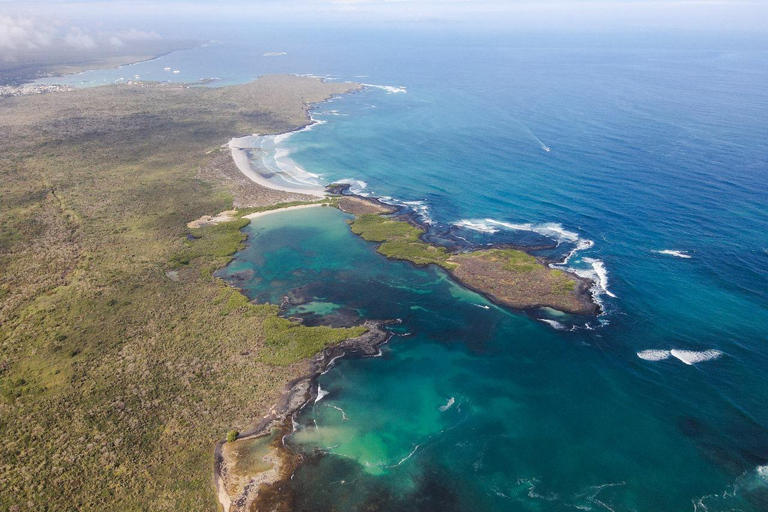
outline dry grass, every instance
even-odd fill
[[[213,510],[217,507],[211,481],[212,443],[232,428],[245,429],[277,399],[286,381],[305,372],[305,363],[287,357],[274,366],[264,320],[274,316],[274,308],[253,305],[210,274],[242,243],[238,220],[188,241],[187,221],[232,208],[230,191],[196,175],[218,156],[216,149],[232,135],[286,131],[306,123],[305,102],[317,101],[346,87],[294,77],[270,77],[249,85],[218,89],[120,86],[0,101],[0,428],[0,510]],[[288,201],[293,198],[270,196],[272,201]]]

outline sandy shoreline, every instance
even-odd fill
[[[330,203],[313,203],[309,204],[299,205],[282,208],[277,208],[269,210],[254,213],[243,216],[243,218],[250,219],[250,220],[267,215],[277,213],[293,210],[297,210],[302,209],[316,207],[326,206]]]
[[[252,181],[266,188],[288,192],[312,195],[318,197],[325,197],[326,193],[324,187],[308,188],[295,188],[278,185],[272,181],[266,178],[259,173],[253,170],[250,164],[249,155],[252,149],[249,144],[255,136],[248,136],[244,137],[234,138],[226,145],[230,150],[234,163],[241,172]]]

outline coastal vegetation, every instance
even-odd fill
[[[435,264],[447,269],[456,268],[455,264],[448,261],[450,253],[443,247],[435,246],[420,240],[425,231],[404,221],[389,218],[376,214],[365,214],[356,218],[351,224],[352,232],[371,242],[381,242],[377,251],[389,258],[407,260],[417,265]]]
[[[193,230],[185,224],[204,215],[233,209],[234,191],[214,178],[229,155],[218,148],[235,134],[284,132],[305,125],[307,104],[347,90],[350,86],[297,77],[267,77],[247,85],[212,89],[165,85],[135,84],[2,99],[0,110],[0,408],[0,510],[216,510],[217,502],[211,483],[212,445],[230,430],[246,430],[282,396],[285,383],[308,373],[307,354],[354,332],[308,328],[276,317],[277,306],[256,305],[212,274],[242,245],[244,218]],[[295,201],[295,195],[253,187],[245,207]]]
[[[551,268],[526,252],[505,248],[486,249],[452,254],[446,248],[422,241],[423,230],[406,221],[377,214],[362,214],[350,223],[352,232],[371,242],[379,243],[378,252],[389,258],[406,260],[418,265],[436,264],[444,269],[460,283],[485,295],[499,304],[517,309],[528,309],[547,306],[566,312],[580,314],[594,314],[598,312],[596,304],[592,301],[588,282],[563,270]]]

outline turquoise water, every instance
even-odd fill
[[[711,402],[711,373],[723,376],[739,372],[739,363],[729,356],[701,368],[675,360],[652,364],[618,351],[602,349],[593,342],[608,334],[585,331],[563,334],[527,317],[490,306],[482,297],[458,287],[437,268],[418,269],[406,263],[388,261],[375,252],[375,247],[351,234],[342,213],[328,207],[274,214],[257,220],[246,229],[250,243],[228,269],[228,274],[254,272],[242,285],[250,296],[275,302],[298,288],[304,299],[348,309],[365,318],[401,318],[394,337],[378,358],[341,360],[319,380],[322,398],[304,410],[290,444],[310,456],[292,482],[298,510],[561,510],[576,508],[584,510],[689,510],[700,501],[711,509],[759,510],[765,503],[765,475],[756,467],[744,473],[742,464],[759,447],[763,429],[738,413]],[[720,419],[716,428],[707,423],[707,408]],[[723,429],[737,434],[724,445]],[[684,393],[668,393],[670,385],[689,390]],[[714,497],[735,487],[736,496]]]
[[[310,458],[291,483],[298,510],[475,510],[768,511],[768,219],[764,207],[768,193],[768,48],[765,41],[704,37],[592,37],[455,33],[408,30],[392,33],[317,29],[298,32],[227,32],[220,45],[174,54],[130,69],[145,78],[163,77],[165,65],[182,71],[171,80],[221,77],[220,84],[237,83],[271,72],[309,73],[403,88],[408,92],[372,88],[316,107],[314,117],[324,123],[284,141],[294,163],[326,180],[352,179],[360,191],[409,206],[431,223],[430,238],[459,246],[504,241],[527,246],[558,262],[579,248],[564,265],[593,278],[606,314],[592,321],[545,312],[531,316],[503,311],[452,284],[441,272],[384,260],[367,244],[350,235],[341,213],[320,208],[266,216],[248,228],[250,244],[226,272],[241,273],[238,281],[253,299],[276,302],[289,292],[310,302],[292,310],[310,322],[347,322],[361,318],[402,318],[397,334],[378,358],[340,360],[319,382],[327,395],[296,418],[300,428],[289,441]],[[91,72],[68,79],[79,85],[115,80],[124,70]],[[284,57],[262,57],[271,51],[287,51]]]

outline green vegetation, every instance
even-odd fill
[[[574,291],[576,287],[576,281],[564,271],[556,269],[550,272],[550,284],[553,292],[562,295],[567,295]]]
[[[169,259],[174,266],[187,265],[194,259],[204,257],[210,260],[209,270],[219,268],[228,263],[232,254],[243,248],[243,243],[246,237],[240,230],[250,223],[247,219],[239,219],[232,221],[203,227],[190,230],[189,239],[183,242],[183,249]]]
[[[478,251],[473,254],[490,260],[503,261],[503,269],[513,272],[519,272],[523,273],[532,272],[543,266],[531,255],[522,251],[511,249],[493,249],[485,251]]]
[[[0,393],[0,512],[10,509],[108,511],[159,510],[216,510],[217,502],[211,484],[211,447],[224,431],[249,427],[277,401],[286,382],[307,373],[306,362],[299,361],[315,347],[338,341],[328,330],[264,322],[275,317],[277,307],[251,304],[245,296],[211,275],[241,245],[243,219],[189,231],[186,222],[232,208],[232,197],[222,185],[197,178],[220,154],[217,148],[234,134],[283,132],[306,123],[305,105],[346,87],[295,77],[270,77],[249,85],[209,89],[172,86],[133,86],[97,87],[66,93],[4,99],[0,111]],[[293,196],[272,191],[269,201],[292,201]]]
[[[320,326],[308,327],[273,314],[265,319],[263,324],[265,339],[268,348],[260,353],[261,360],[271,365],[288,365],[302,359],[310,357],[327,347],[337,344],[346,339],[359,336],[366,332],[366,328],[361,326],[348,328],[334,328],[326,326]]]
[[[523,309],[547,306],[563,311],[580,314],[593,314],[598,311],[585,288],[579,288],[578,277],[558,269],[553,269],[537,260],[531,255],[521,251],[510,249],[490,249],[452,255],[450,261],[458,266],[450,272],[459,282],[486,294],[499,303],[510,307]]]
[[[226,441],[232,443],[230,442],[235,442],[238,438],[240,433],[236,430],[231,430],[227,433],[226,437]]]
[[[455,268],[455,264],[448,261],[450,255],[445,248],[432,245],[420,240],[424,231],[404,221],[387,218],[377,214],[366,214],[358,217],[350,224],[352,232],[371,242],[382,242],[378,249],[380,253],[389,258],[407,260],[419,265],[435,264],[447,269]]]

